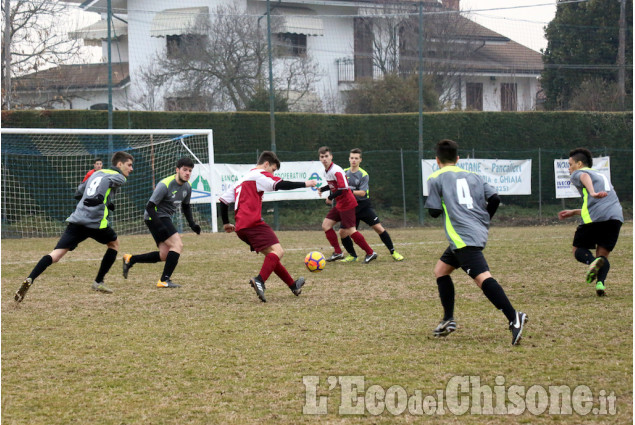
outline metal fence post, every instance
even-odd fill
[[[401,172],[402,182],[402,190],[403,212],[403,221],[404,219],[403,226],[406,227],[407,225],[406,200],[405,179],[404,161],[403,156],[403,148],[401,148],[400,151]]]

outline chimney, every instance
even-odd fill
[[[461,11],[460,10],[460,0],[442,0],[442,4],[444,8],[451,10]]]

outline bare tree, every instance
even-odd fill
[[[471,55],[484,45],[476,36],[477,27],[474,23],[461,15],[458,11],[443,9],[438,2],[423,3],[423,28],[420,28],[419,20],[418,3],[395,3],[389,0],[376,3],[368,8],[363,19],[370,33],[372,44],[369,50],[375,75],[397,74],[404,77],[417,72],[419,65],[420,32],[423,31],[423,70],[427,77],[432,79],[442,103],[447,103],[452,96],[452,89],[457,83],[459,75],[466,70]]]
[[[174,99],[190,99],[196,108],[203,108],[213,110],[244,109],[259,88],[266,87],[268,63],[265,23],[256,16],[250,15],[235,5],[221,5],[216,8],[213,14],[213,20],[198,24],[188,32],[193,35],[181,38],[178,47],[167,44],[164,50],[155,55],[153,69],[146,70],[145,79],[152,82],[158,90],[166,93],[166,97]],[[274,85],[276,91],[281,94],[295,93],[288,103],[300,101],[311,89],[319,77],[317,66],[313,60],[305,55],[292,58],[288,57],[276,59]],[[279,27],[281,17],[272,16],[273,34]],[[179,109],[187,109],[187,102],[183,102]],[[279,49],[274,49],[274,56]]]
[[[65,32],[59,30],[64,27],[62,22],[69,7],[64,3],[52,0],[3,0],[2,5],[3,28],[2,59],[2,76],[4,81],[2,100],[2,108],[7,109],[11,107],[11,91],[12,77],[22,75],[66,62],[79,53],[80,43],[76,40],[69,40]]]

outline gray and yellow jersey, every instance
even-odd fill
[[[105,228],[109,225],[108,218],[109,212],[107,204],[112,202],[117,189],[126,182],[126,179],[119,170],[107,169],[102,169],[93,173],[86,181],[81,183],[77,190],[83,195],[75,210],[66,221],[72,223],[85,226],[90,228],[101,229]],[[84,205],[84,200],[97,197],[103,195],[103,202],[94,206],[88,206]]]
[[[485,247],[487,242],[490,219],[487,209],[487,200],[496,193],[495,189],[483,181],[481,177],[474,173],[464,170],[457,166],[447,166],[438,170],[428,177],[429,196],[426,201],[425,208],[442,210],[445,223],[446,236],[453,250],[459,249],[467,246],[476,247]]]
[[[596,170],[589,168],[583,168],[573,172],[570,178],[571,182],[583,197],[583,204],[581,210],[581,221],[585,224],[601,221],[618,220],[624,223],[622,208],[614,188],[606,176]],[[581,180],[583,174],[589,175],[595,192],[605,191],[609,195],[603,198],[594,198],[589,195]]]
[[[189,204],[192,190],[189,182],[184,182],[181,186],[176,182],[176,174],[159,181],[149,201],[155,204],[158,217],[171,218],[181,204]],[[144,220],[149,220],[150,217],[146,210],[144,214]]]
[[[344,170],[348,181],[349,186],[352,191],[356,191],[361,190],[365,191],[365,196],[359,196],[355,195],[359,205],[365,205],[370,202],[369,189],[369,176],[367,172],[363,169],[359,168],[357,172],[351,172],[350,167]]]

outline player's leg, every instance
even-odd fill
[[[585,277],[586,283],[590,284],[597,278],[597,274],[604,264],[604,258],[592,254],[590,250],[591,249],[596,247],[596,240],[599,233],[597,223],[591,223],[587,224],[583,224],[578,226],[574,235],[573,244],[573,253],[576,260],[588,266]]]
[[[68,251],[68,249],[54,249],[52,252],[42,257],[38,262],[29,275],[22,283],[20,287],[16,292],[13,299],[17,302],[22,302],[28,290],[38,276],[39,276],[51,265],[59,261]]]
[[[165,261],[167,254],[167,249],[162,258],[160,252],[161,251],[153,251],[142,254],[135,255],[129,254],[124,254],[122,259],[123,267],[123,277],[127,279],[130,268],[132,268],[135,263],[156,263],[161,261]],[[158,247],[169,235],[164,234],[163,228],[151,220],[145,220],[144,222],[148,228],[157,246]]]
[[[597,280],[596,287],[596,294],[599,296],[605,296],[606,280],[610,268],[610,264],[608,257],[616,245],[622,223],[617,220],[608,220],[610,221],[600,223],[599,228],[596,252],[596,259],[603,259],[602,264],[596,272],[590,268],[588,273],[591,274],[595,273],[595,276]]]
[[[435,336],[442,337],[446,336],[456,330],[456,323],[453,316],[455,299],[455,292],[451,274],[459,265],[458,261],[449,247],[448,247],[436,264],[434,270],[434,274],[436,279],[439,296],[444,312],[444,316],[433,332]]]
[[[162,261],[165,261],[164,268],[160,279],[156,287],[165,288],[178,288],[181,286],[171,281],[171,277],[178,263],[183,247],[183,243],[180,235],[176,232],[159,244],[159,255]]]
[[[333,229],[334,226],[340,219],[339,213],[335,207],[332,207],[329,211],[322,223],[322,228],[329,243],[333,247],[334,251],[332,255],[325,260],[330,262],[344,258],[339,244],[336,232]]]
[[[116,260],[119,247],[118,237],[112,228],[107,227],[104,229],[91,229],[90,233],[90,237],[94,239],[98,242],[107,246],[107,249],[103,257],[97,274],[94,282],[92,285],[92,289],[99,292],[108,293],[112,293],[113,291],[104,285],[104,278]]]
[[[403,261],[405,258],[394,249],[394,245],[390,236],[388,232],[382,225],[379,221],[379,217],[376,217],[377,223],[371,226],[379,236],[382,241],[386,247],[389,251],[392,257],[396,261]]]
[[[353,208],[348,210],[340,211],[341,224],[340,233],[340,237],[343,239],[348,236],[361,248],[367,253],[364,261],[367,264],[378,257],[376,254],[367,242],[364,237],[355,227],[356,221],[355,209]]]
[[[455,254],[461,263],[461,267],[474,281],[488,299],[495,307],[503,312],[509,323],[509,328],[512,333],[512,345],[516,345],[520,340],[525,323],[528,318],[526,314],[515,310],[502,287],[492,276],[484,256],[481,248],[473,247],[467,247],[456,251]]]
[[[52,252],[42,257],[38,262],[29,275],[22,283],[20,287],[15,294],[13,299],[17,302],[21,302],[35,279],[39,276],[51,265],[59,261],[67,252],[75,249],[79,243],[86,239],[88,235],[84,230],[83,226],[79,226],[72,223],[69,223]]]
[[[288,271],[284,266],[281,261],[284,254],[284,251],[280,243],[277,243],[261,251],[266,256],[259,274],[256,278],[260,280],[264,284],[270,276],[273,271],[290,289],[297,297],[301,294],[301,289],[304,284],[304,278],[300,278],[295,281]]]

